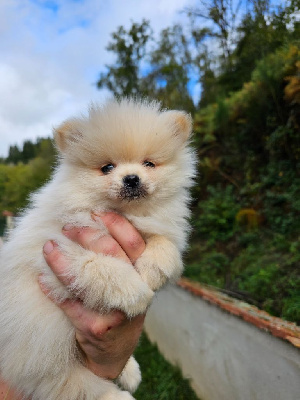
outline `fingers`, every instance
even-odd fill
[[[98,231],[89,227],[83,227],[79,228],[72,225],[64,225],[63,232],[65,236],[81,245],[83,247],[94,252],[121,258],[134,264],[137,259],[138,259],[145,249],[145,243],[141,235],[131,223],[122,216],[111,212],[100,214],[93,214],[92,216],[95,221],[100,222],[106,226],[111,236],[100,236]]]
[[[113,237],[107,235],[105,236],[100,236],[98,231],[92,228],[88,227],[76,227],[72,225],[65,225],[63,228],[63,234],[73,241],[77,243],[87,250],[90,250],[96,253],[102,253],[102,254],[120,258],[127,262],[131,262],[122,248]]]
[[[57,277],[63,284],[67,286],[72,283],[72,278],[65,273],[69,264],[66,258],[59,250],[57,243],[53,241],[49,241],[44,244],[43,251],[44,257],[47,263],[51,269]]]
[[[75,301],[68,300],[58,305],[64,312],[70,320],[74,327],[84,336],[88,338],[100,338],[103,334],[116,327],[120,325],[125,318],[124,314],[119,311],[111,311],[110,313],[102,315],[94,311],[85,308],[81,302],[77,300]]]
[[[92,216],[94,220],[99,222],[104,223],[112,237],[113,237],[122,248],[129,258],[133,265],[137,259],[138,259],[145,249],[146,245],[142,237],[135,227],[130,223],[127,219],[120,215],[112,212],[109,212],[101,214],[93,214]]]
[[[39,278],[39,285],[44,294],[54,302],[57,306],[61,308],[70,320],[74,327],[84,335],[91,337],[98,338],[111,329],[120,325],[125,319],[125,315],[121,311],[115,310],[103,315],[91,310],[85,308],[80,300],[74,300],[68,299],[62,302],[58,303],[55,300],[51,295],[51,290],[42,282],[42,275]]]

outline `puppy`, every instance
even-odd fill
[[[116,385],[96,376],[83,365],[76,346],[74,328],[60,309],[40,291],[38,276],[42,273],[44,282],[51,291],[51,296],[60,301],[78,296],[83,299],[85,306],[103,313],[113,309],[123,310],[129,318],[144,312],[151,302],[154,292],[168,281],[177,279],[183,270],[181,254],[185,247],[188,232],[189,202],[189,189],[192,184],[195,167],[195,157],[187,143],[192,129],[190,116],[183,112],[161,110],[159,103],[126,99],[108,102],[104,107],[92,107],[87,117],[74,118],[65,122],[54,131],[55,142],[60,153],[60,161],[52,180],[33,196],[31,208],[21,217],[9,240],[1,249],[0,266],[0,369],[3,378],[27,397],[37,400],[133,400],[131,394],[140,383],[140,370],[134,358],[130,358]],[[133,267],[122,260],[83,249],[66,238],[60,231],[65,224],[93,227],[107,235],[106,229],[91,218],[91,213],[113,211],[124,215],[141,233],[146,243],[146,249]],[[68,288],[62,285],[46,264],[42,254],[43,244],[50,239],[55,240],[70,262],[68,273],[72,278],[72,283]]]

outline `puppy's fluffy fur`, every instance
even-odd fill
[[[84,366],[76,347],[73,327],[60,309],[42,293],[38,284],[38,275],[43,273],[44,281],[58,301],[80,295],[86,306],[103,312],[112,309],[120,309],[130,317],[145,312],[154,294],[167,280],[179,278],[182,268],[181,253],[185,247],[188,229],[188,193],[194,173],[194,156],[187,143],[191,132],[191,119],[186,113],[177,111],[162,111],[158,103],[126,99],[107,103],[104,107],[92,107],[88,116],[68,120],[55,130],[55,140],[61,155],[61,161],[51,181],[33,196],[31,208],[22,216],[9,241],[1,249],[0,292],[0,367],[2,376],[15,388],[33,400],[128,400],[133,398],[129,392],[134,391],[140,382],[139,366],[131,356],[118,382],[125,392],[113,383],[97,377]],[[64,224],[95,227],[105,234],[105,228],[92,220],[91,213],[109,210],[122,214],[140,231],[146,242],[146,249],[133,267],[122,260],[85,250],[62,235],[61,231]],[[55,239],[70,261],[68,274],[73,277],[72,285],[66,288],[57,279],[46,264],[42,254],[43,244],[50,239]]]

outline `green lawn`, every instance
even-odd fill
[[[138,347],[135,352],[135,357],[140,365],[142,373],[142,382],[133,396],[138,400],[199,400],[191,388],[188,380],[183,378],[179,368],[173,366],[167,362],[159,352],[156,346],[150,343],[146,335],[143,333]]]

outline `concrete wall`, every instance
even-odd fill
[[[167,360],[181,368],[184,376],[191,379],[191,384],[198,396],[203,400],[300,400],[300,351],[287,342],[283,341],[229,313],[176,286],[169,286],[158,294],[149,311],[146,320],[145,329],[151,341],[157,343],[160,350]]]

